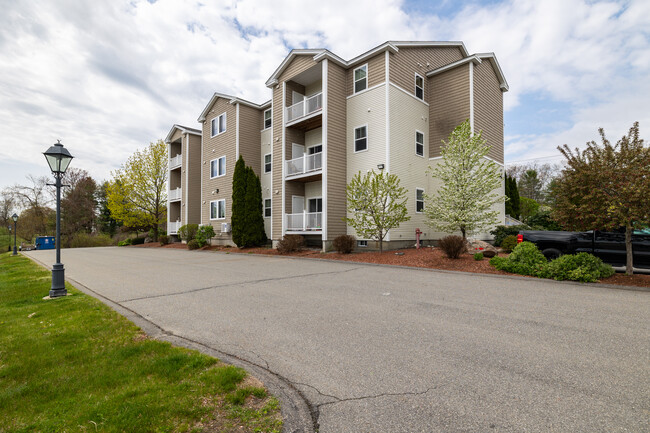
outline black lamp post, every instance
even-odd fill
[[[14,256],[17,255],[16,235],[17,228],[16,230],[18,216],[15,212],[12,216],[12,220],[14,221],[14,243],[13,254]]]
[[[73,157],[63,146],[59,141],[49,148],[44,154],[57,183],[55,183],[57,196],[56,203],[56,238],[55,242],[56,250],[56,262],[53,266],[52,271],[52,284],[49,296],[52,298],[68,295],[65,286],[64,267],[60,259],[60,206],[61,196],[60,191],[62,186],[61,180]]]

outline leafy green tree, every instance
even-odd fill
[[[380,252],[383,252],[383,240],[391,228],[398,228],[401,223],[410,220],[406,206],[407,200],[406,196],[407,190],[400,186],[400,180],[396,175],[381,172],[377,173],[373,170],[363,175],[359,172],[351,180],[346,189],[348,213],[353,216],[345,219],[354,229],[359,236],[379,241]]]
[[[543,186],[542,182],[539,177],[536,169],[527,169],[523,174],[519,182],[519,192],[521,196],[527,198],[532,199],[538,202],[542,199],[543,191]]]
[[[520,200],[518,188],[516,179],[506,174],[505,177],[505,192],[508,199],[505,204],[505,213],[513,218],[518,219],[520,214]]]
[[[97,189],[97,194],[96,196],[98,211],[96,222],[97,229],[102,233],[107,234],[112,237],[116,234],[118,229],[122,224],[122,223],[114,219],[111,215],[110,209],[108,208],[107,191],[109,183],[105,181]]]
[[[232,232],[232,240],[240,248],[263,245],[267,240],[264,228],[262,196],[261,186],[259,178],[251,167],[246,167],[243,157],[240,156],[235,166],[233,177],[232,214],[231,218]]]
[[[565,227],[575,230],[588,230],[592,229],[611,230],[625,227],[626,259],[626,274],[631,275],[633,271],[632,232],[636,225],[650,225],[650,149],[639,136],[639,123],[635,122],[626,136],[622,137],[615,145],[606,138],[603,128],[599,128],[602,144],[591,141],[583,151],[576,148],[573,152],[566,144],[558,148],[567,161],[567,166],[553,188],[555,203],[553,218]]]
[[[540,208],[540,204],[536,200],[525,197],[520,197],[520,215],[522,221],[528,224],[528,219],[538,213]]]
[[[504,202],[506,197],[495,191],[502,185],[502,168],[492,161],[485,158],[490,148],[480,134],[472,134],[469,121],[465,121],[454,129],[450,135],[449,140],[442,148],[442,159],[436,167],[429,170],[433,178],[441,181],[441,186],[434,195],[427,195],[424,211],[430,226],[437,230],[448,233],[460,231],[464,240],[468,234],[484,232],[498,223],[498,211],[490,209],[496,204]]]
[[[167,147],[163,140],[159,140],[155,143],[152,143],[142,151],[136,151],[119,170],[112,173],[114,178],[109,184],[107,190],[108,207],[112,217],[129,227],[141,227],[153,230],[154,241],[158,240],[159,227],[166,222],[168,162]]]
[[[97,187],[96,183],[86,170],[75,168],[71,168],[64,174],[63,183],[70,186],[64,190],[61,202],[61,214],[62,218],[61,231],[65,239],[61,242],[65,242],[69,245],[77,233],[91,233],[95,227],[97,203],[96,198]]]

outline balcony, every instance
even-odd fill
[[[175,221],[177,222],[168,222],[167,225],[167,231],[169,235],[177,235],[178,231],[181,226],[181,222],[179,221]]]
[[[285,117],[288,127],[291,122],[297,123],[313,115],[322,109],[322,91],[289,107],[286,107],[286,113]]]
[[[285,161],[285,173],[287,178],[295,176],[300,176],[310,174],[314,174],[322,169],[322,152],[312,154],[305,154],[301,157]]]
[[[170,190],[168,195],[168,199],[170,202],[177,201],[181,200],[182,195],[182,191],[181,188],[175,188],[177,189]]]
[[[182,156],[183,155],[179,154],[169,159],[169,169],[172,170],[181,167],[182,163]]]
[[[322,232],[322,212],[314,212],[312,213],[306,212],[291,214],[286,214],[286,228],[287,232],[305,232],[309,233],[314,232]]]

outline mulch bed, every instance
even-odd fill
[[[418,250],[414,248],[386,251],[382,253],[375,251],[361,252],[357,251],[350,254],[342,254],[334,252],[323,253],[319,250],[307,249],[289,254],[288,256],[308,258],[320,258],[343,261],[407,266],[432,269],[436,269],[488,274],[507,275],[515,275],[506,272],[497,270],[489,264],[489,259],[486,258],[480,261],[475,261],[472,254],[464,254],[458,259],[448,259],[439,248],[424,247]],[[625,286],[650,287],[650,274],[637,274],[630,276],[618,273],[611,277],[600,281],[601,283]],[[246,254],[260,254],[278,256],[282,255],[276,250],[271,248],[241,248],[217,246],[203,247],[202,250],[207,250]],[[163,246],[163,248],[171,248],[186,249],[187,245],[180,243],[174,243]],[[146,248],[161,247],[158,242],[132,246]],[[503,257],[507,254],[498,254]]]

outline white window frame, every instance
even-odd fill
[[[271,173],[272,171],[272,153],[269,153],[264,155],[264,160],[263,165],[264,163],[263,172],[264,174]],[[268,164],[270,165],[270,169],[268,170],[266,169],[267,165],[266,158],[268,156],[270,157],[270,161]]]
[[[210,179],[212,179],[225,176],[226,174],[226,156],[224,155],[222,156],[214,159],[210,161]],[[213,176],[212,167],[212,162],[217,161],[217,175]],[[222,159],[224,160],[223,169],[223,173],[219,173],[219,163],[218,161],[220,160]]]
[[[261,130],[265,130],[271,128],[273,123],[272,120],[272,108],[268,108],[270,109],[265,110],[263,114],[263,129]],[[266,123],[266,113],[270,111],[270,115],[269,119],[271,122],[269,126],[267,128]]]
[[[314,155],[320,153],[322,153],[323,149],[322,147],[322,143],[318,143],[320,144],[317,144],[306,147],[305,152],[308,155]],[[319,152],[310,153],[309,150],[319,146],[321,147],[321,151]]]
[[[308,213],[312,213],[309,209],[311,200],[321,200],[321,208],[322,208],[323,207],[323,203],[322,196],[317,196],[313,197],[308,197],[306,200],[306,212]],[[315,211],[315,213],[318,213],[320,211]],[[322,209],[321,209],[321,213],[323,212]]]
[[[424,78],[416,72],[415,74],[414,81],[414,95],[416,98],[421,100],[424,101]],[[417,84],[417,80],[418,76],[421,80],[422,78],[422,87],[420,87],[422,90],[422,96],[421,98],[417,96],[417,90],[419,87]]]
[[[418,130],[416,130],[415,133],[415,152],[416,156],[423,157],[424,157],[424,133]],[[418,151],[418,144],[420,144],[422,145],[422,154],[419,154]],[[417,138],[418,140],[418,134],[421,134],[422,138],[422,142],[420,143],[418,143]]]
[[[227,113],[225,112],[217,116],[211,120],[211,138],[226,132],[227,128]],[[219,120],[222,116],[224,120],[223,123],[223,130],[220,130],[220,122]],[[217,123],[217,131],[215,134],[214,122],[216,121]]]
[[[265,198],[264,200],[263,217],[266,218],[271,218],[272,216],[272,198]],[[271,203],[270,204],[268,208],[267,208],[266,204],[267,200]],[[268,209],[270,211],[268,217],[266,214],[266,210]]]
[[[368,89],[368,65],[367,63],[365,64],[360,66],[354,69],[352,78],[353,84],[353,94],[359,93],[363,91]],[[356,73],[356,71],[360,69],[364,69],[365,67],[365,77],[362,79],[357,80],[355,79]],[[362,89],[358,91],[356,89],[356,85],[357,81],[362,81],[360,80],[365,80],[365,87]]]
[[[424,211],[424,196],[425,192],[424,188],[416,188],[415,193],[415,212],[419,214],[422,214]],[[420,202],[422,203],[422,210],[420,211],[416,210],[418,209],[417,203]],[[422,200],[418,200],[418,191],[421,191],[422,193]]]
[[[366,124],[355,127],[353,131],[353,147],[354,153],[359,153],[367,151],[369,147],[369,139],[368,124]],[[366,134],[365,138],[366,140],[366,145],[365,149],[359,150],[357,150],[356,141],[357,141],[356,134],[356,130],[361,128],[365,128]]]
[[[218,199],[220,200],[216,200],[210,201],[210,220],[225,220],[226,218],[226,199]],[[223,216],[219,218],[219,202],[223,202]],[[216,216],[214,219],[212,216],[212,209],[213,203],[216,203]]]
[[[368,247],[368,241],[366,240],[357,240],[357,247],[364,248]]]

